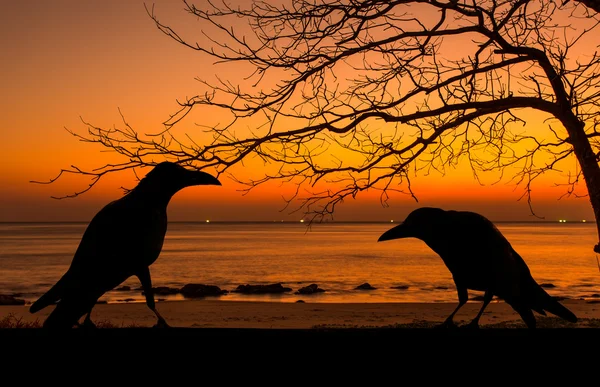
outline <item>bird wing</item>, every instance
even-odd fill
[[[486,260],[490,266],[486,267],[491,271],[491,279],[497,295],[502,296],[518,295],[522,290],[522,278],[530,275],[529,270],[525,262],[519,254],[517,254],[510,243],[496,226],[486,218],[478,214],[471,213],[471,217],[474,225],[475,233],[474,237],[483,248]]]
[[[123,200],[113,202],[102,209],[91,222],[83,237],[69,270],[79,273],[89,273],[119,270],[124,271],[134,270],[142,263],[149,265],[160,253],[166,230],[166,211],[142,205],[136,202]]]
[[[453,274],[455,281],[471,289],[482,290],[496,288],[501,292],[507,287],[512,286],[519,271],[520,264],[516,258],[511,256],[510,252],[512,248],[508,241],[491,221],[477,213],[462,211],[448,211],[446,219],[440,232],[443,236],[441,245],[438,249],[447,266]]]
[[[74,273],[81,274],[103,267],[112,266],[114,261],[113,254],[117,254],[125,248],[127,248],[126,240],[127,236],[126,231],[124,226],[131,221],[128,219],[132,216],[131,211],[121,204],[121,202],[116,201],[109,204],[96,214],[88,226],[82,238],[71,264],[69,271]]]

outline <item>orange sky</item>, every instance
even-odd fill
[[[120,123],[119,107],[136,130],[151,132],[161,128],[161,123],[177,108],[176,99],[195,94],[198,90],[193,77],[219,72],[221,78],[228,74],[200,55],[175,43],[157,30],[139,0],[106,1],[90,0],[35,0],[8,2],[2,6],[0,29],[2,56],[0,63],[0,107],[0,143],[2,147],[0,169],[0,221],[19,221],[88,220],[106,203],[121,196],[120,185],[132,186],[135,178],[131,172],[106,179],[91,191],[76,199],[54,200],[50,196],[71,193],[73,187],[82,188],[86,180],[67,179],[54,185],[32,185],[29,180],[46,180],[71,163],[82,167],[98,166],[111,156],[99,152],[100,147],[79,142],[65,131],[64,126],[76,131],[86,130],[79,116],[101,127]],[[470,172],[464,167],[442,178],[438,174],[412,181],[420,202],[416,203],[409,196],[395,195],[388,209],[381,206],[376,193],[367,193],[355,200],[349,198],[339,209],[336,220],[379,220],[400,219],[417,206],[437,206],[478,211],[495,220],[532,220],[526,201],[517,201],[523,191],[504,184],[480,187],[473,179]],[[295,220],[302,216],[280,212],[283,202],[278,188],[274,184],[243,197],[232,181],[223,180],[223,187],[193,187],[177,194],[169,208],[171,220]],[[534,209],[548,219],[592,219],[593,215],[587,198],[557,200],[564,191],[553,187],[552,180],[561,175],[555,174],[535,185]],[[179,1],[155,0],[155,9],[162,21],[194,30],[194,20],[185,13]]]

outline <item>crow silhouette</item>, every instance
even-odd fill
[[[167,229],[167,207],[172,196],[185,187],[197,185],[221,185],[218,179],[204,172],[189,170],[175,163],[164,162],[157,165],[140,181],[138,185],[123,197],[108,204],[97,213],[86,229],[68,270],[55,285],[30,306],[30,312],[34,313],[56,302],[55,308],[42,325],[47,328],[70,328],[77,326],[94,327],[90,314],[98,299],[106,292],[116,287],[131,276],[138,276],[145,294],[147,306],[155,313],[158,320],[156,327],[169,327],[156,309],[149,267],[159,257]],[[83,324],[79,324],[79,319],[87,313]]]
[[[456,313],[468,300],[468,289],[485,292],[482,308],[468,326],[477,328],[482,314],[494,296],[503,299],[518,313],[529,328],[536,328],[536,320],[532,311],[545,315],[547,311],[570,322],[576,322],[577,318],[574,314],[549,295],[533,278],[527,264],[490,220],[475,212],[445,210],[438,208],[423,207],[415,210],[399,225],[392,228],[380,236],[379,241],[413,237],[421,240],[440,256],[451,273],[457,289],[459,304],[441,326],[446,327],[454,326],[453,318]]]

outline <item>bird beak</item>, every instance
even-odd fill
[[[379,237],[378,242],[402,238],[406,238],[411,236],[409,233],[408,227],[403,223],[390,229],[384,233]]]
[[[222,186],[221,182],[213,176],[207,173],[200,171],[189,171],[190,175],[190,185],[217,185]]]

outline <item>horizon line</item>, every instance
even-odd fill
[[[261,223],[271,224],[273,223],[304,224],[309,225],[311,221],[303,220],[270,220],[272,221],[264,220],[170,220],[169,223],[199,223],[203,224],[212,223],[228,224],[241,223],[252,223],[256,224]],[[496,221],[489,219],[494,223],[560,223],[583,224],[595,224],[595,222],[588,219],[576,220],[563,219],[549,220],[502,220]],[[39,221],[0,221],[0,224],[25,224],[56,223],[90,223],[92,220],[58,220],[54,221],[48,220],[43,220]],[[338,221],[334,220],[330,220],[326,221],[315,221],[311,224],[340,223],[372,223],[381,224],[400,223],[403,221],[387,220],[342,220]]]

